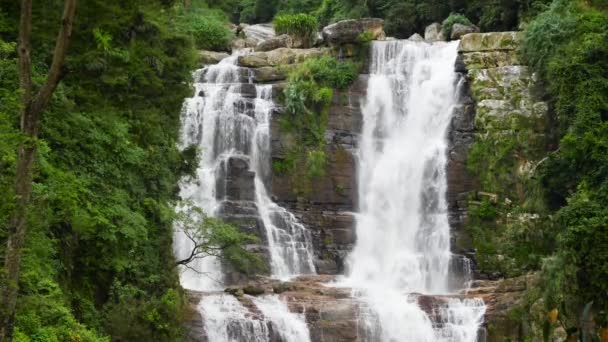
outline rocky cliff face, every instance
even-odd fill
[[[521,117],[537,121],[546,121],[548,106],[535,92],[536,80],[527,67],[521,64],[517,54],[521,33],[517,32],[493,32],[491,33],[473,33],[463,36],[459,48],[459,56],[455,68],[463,76],[461,88],[460,104],[455,111],[449,136],[450,148],[449,152],[450,158],[448,168],[448,198],[450,221],[453,234],[452,245],[455,253],[470,255],[474,253],[471,240],[464,230],[464,225],[467,215],[467,207],[472,197],[487,196],[494,198],[494,194],[478,193],[481,189],[478,179],[467,170],[467,157],[473,142],[481,140],[499,140],[503,135],[514,131],[527,129],[513,124],[513,120]],[[533,161],[524,159],[522,154],[522,167],[519,172],[524,172]],[[537,130],[531,134],[543,135],[545,131]]]
[[[326,152],[328,159],[328,166],[323,177],[319,177],[313,180],[309,190],[305,194],[298,193],[289,175],[273,174],[272,185],[272,192],[276,201],[296,215],[313,233],[317,272],[321,274],[338,274],[343,272],[345,258],[355,242],[354,220],[351,214],[356,208],[356,164],[354,156],[357,138],[361,128],[361,101],[364,97],[367,86],[367,75],[360,75],[357,81],[346,91],[334,93],[325,138],[327,143]],[[290,136],[281,133],[278,122],[280,114],[273,118],[272,133],[272,159],[281,159],[286,148],[292,142]]]

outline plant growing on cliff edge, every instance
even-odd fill
[[[273,19],[273,24],[276,34],[288,34],[298,38],[309,44],[313,41],[319,25],[318,20],[314,16],[302,13],[297,14],[290,14],[278,15]]]
[[[194,261],[208,257],[217,257],[223,259],[236,269],[247,274],[251,274],[265,269],[264,263],[259,255],[248,251],[243,247],[247,244],[258,243],[259,239],[253,235],[242,233],[234,226],[216,218],[206,216],[200,208],[187,205],[182,207],[176,215],[175,223],[178,228],[192,243],[192,247],[189,253],[184,257],[176,261],[175,264],[192,270],[198,273],[202,272],[189,265]]]
[[[451,13],[442,23],[442,29],[443,35],[446,40],[449,40],[451,35],[453,25],[457,23],[460,24],[469,26],[472,25],[471,21],[465,16],[461,14],[457,13]]]
[[[284,159],[272,162],[275,170],[282,173],[289,173],[298,191],[305,192],[310,189],[311,179],[324,175],[327,162],[327,158],[325,154],[325,133],[330,105],[333,97],[334,89],[339,90],[345,89],[356,79],[358,70],[357,65],[351,62],[343,62],[331,57],[321,57],[307,60],[289,73],[288,84],[283,93],[282,100],[286,114],[281,121],[281,128],[285,134],[291,134],[295,139],[295,143],[286,151]]]

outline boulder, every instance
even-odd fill
[[[278,36],[259,42],[255,47],[255,51],[269,51],[274,50],[280,48],[289,48],[293,46],[293,41],[291,37],[286,34]]]
[[[523,32],[491,32],[487,33],[472,33],[464,35],[461,39],[459,47],[459,52],[490,51],[495,51],[516,50],[521,42],[523,36]]]
[[[325,48],[298,49],[280,48],[275,50],[264,52],[256,52],[246,55],[238,57],[238,64],[245,67],[258,68],[268,66],[274,66],[298,63],[310,58],[323,56],[330,54],[330,50]]]
[[[445,38],[442,31],[442,25],[438,23],[432,23],[425,28],[424,39],[429,42],[439,41],[443,41],[446,39]]]
[[[273,38],[276,35],[272,24],[268,23],[264,23],[260,24],[251,25],[241,24],[243,33],[246,39],[250,39],[256,42],[256,43]]]
[[[424,39],[420,34],[416,33],[413,33],[408,39],[408,40],[416,42],[420,42],[424,41]]]
[[[371,39],[384,39],[385,35],[383,29],[384,20],[376,18],[364,18],[362,19],[355,19],[343,20],[325,27],[323,28],[322,33],[324,40],[330,44],[335,45],[358,42],[360,35],[365,32],[371,32]]]
[[[199,53],[199,59],[200,63],[204,65],[215,64],[219,63],[222,59],[229,57],[229,54],[225,52],[220,52],[204,50],[200,50]]]
[[[243,49],[248,48],[255,48],[258,42],[254,39],[250,38],[238,38],[233,41],[231,45],[232,49],[235,50]]]
[[[280,81],[285,80],[288,72],[292,69],[290,65],[286,65],[280,67],[266,66],[254,69],[253,70],[253,78],[256,83],[264,83]]]
[[[459,39],[466,34],[479,32],[479,28],[477,26],[473,25],[466,25],[458,23],[456,23],[452,26],[450,38],[452,40],[457,40]]]

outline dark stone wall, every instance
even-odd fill
[[[278,204],[287,208],[299,218],[312,232],[315,251],[317,272],[323,274],[335,274],[343,272],[345,258],[356,241],[354,219],[351,213],[357,209],[357,188],[355,151],[362,123],[361,102],[365,97],[368,75],[361,75],[348,90],[334,93],[326,133],[328,165],[325,175],[314,180],[306,193],[297,193],[290,175],[272,174],[272,197]],[[281,132],[278,122],[281,114],[277,113],[273,118],[271,131],[273,160],[281,159],[286,149],[293,141],[289,135]]]

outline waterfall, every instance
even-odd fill
[[[205,67],[193,73],[195,84],[194,97],[185,100],[181,118],[182,124],[179,148],[184,149],[195,145],[202,155],[195,176],[182,179],[180,183],[180,196],[183,201],[175,208],[179,212],[187,213],[190,206],[200,207],[207,216],[226,217],[247,215],[261,221],[266,236],[262,238],[267,244],[272,276],[276,278],[287,279],[299,274],[315,273],[310,232],[289,212],[272,201],[268,194],[267,187],[271,176],[270,161],[270,119],[275,106],[272,100],[272,85],[252,85],[250,70],[237,65],[238,55],[248,51],[237,51],[234,55],[226,58],[216,65]],[[282,341],[287,342],[306,342],[310,340],[308,329],[303,316],[289,312],[287,305],[277,296],[243,299],[252,303],[255,309],[244,306],[236,297],[229,295],[205,294],[197,307],[203,318],[208,341],[213,342],[251,341],[256,342]],[[180,269],[180,280],[183,287],[191,290],[207,292],[222,290],[224,285],[224,270],[218,257],[206,256]],[[174,252],[178,260],[187,257],[195,244],[181,226],[175,225]],[[259,309],[258,318],[254,313]]]
[[[349,273],[346,283],[355,288],[363,289],[363,295],[378,318],[381,341],[445,341],[476,342],[476,332],[485,311],[482,301],[450,299],[439,309],[442,322],[433,322],[419,306],[415,293],[430,294],[447,294],[454,290],[449,288],[450,238],[446,199],[447,131],[457,96],[457,75],[454,70],[458,42],[428,44],[408,41],[390,41],[372,43],[370,74],[366,101],[363,107],[363,130],[359,146],[358,177],[360,208],[356,221],[357,243],[349,258]]]
[[[204,319],[205,330],[208,342],[273,342],[277,341],[286,342],[306,342],[310,341],[309,331],[302,314],[291,313],[286,304],[277,297],[273,295],[258,297],[247,297],[261,312],[255,315],[232,295],[215,294],[204,297],[199,304],[199,309]]]
[[[217,64],[198,70],[194,73],[195,83],[194,97],[186,99],[182,112],[182,123],[180,147],[198,146],[201,154],[200,163],[195,177],[187,177],[180,182],[180,197],[201,208],[207,215],[216,216],[226,211],[225,205],[245,201],[253,202],[254,215],[258,214],[266,231],[272,273],[274,277],[284,279],[300,274],[315,273],[310,232],[289,212],[272,201],[267,193],[266,187],[270,176],[270,120],[274,105],[272,98],[272,85],[251,85],[249,70],[236,65],[238,54],[248,52],[240,51]],[[214,257],[206,257],[194,261],[188,268],[182,268],[180,276],[182,284],[185,288],[202,291],[219,290],[223,285],[223,273],[220,261]],[[245,189],[237,189],[238,194],[233,194],[234,189],[228,186],[227,175],[237,160],[245,163],[254,174],[252,185],[255,192],[250,197]],[[174,249],[178,258],[187,256],[194,243],[177,227],[174,241]],[[252,206],[245,206],[248,211]]]

